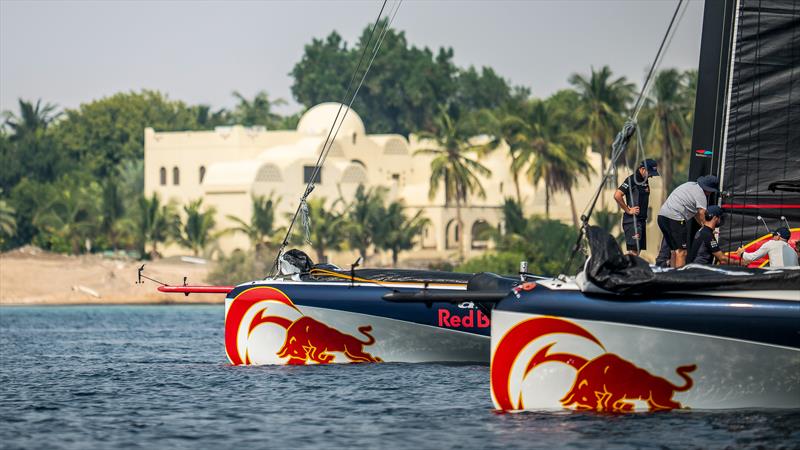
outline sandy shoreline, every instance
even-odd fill
[[[161,293],[156,290],[157,284],[145,280],[144,284],[136,284],[137,270],[142,262],[113,260],[97,255],[72,256],[49,253],[33,247],[23,248],[0,254],[0,306],[21,305],[52,305],[193,304],[219,304],[224,302],[224,294],[193,294],[189,296]],[[178,257],[146,263],[146,275],[170,284],[181,284],[185,275],[190,284],[204,284],[209,268],[209,264],[194,264],[183,262]]]

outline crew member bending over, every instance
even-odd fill
[[[637,256],[641,250],[646,250],[646,224],[648,212],[650,191],[648,178],[659,175],[656,161],[652,159],[642,161],[637,171],[628,177],[624,181],[614,193],[614,199],[624,213],[622,225],[626,241],[626,245],[629,253]]]
[[[738,249],[737,253],[744,261],[749,263],[762,257],[768,254],[770,267],[777,267],[798,266],[798,256],[794,249],[789,245],[788,241],[791,235],[790,230],[786,227],[780,227],[773,234],[773,239],[763,244],[760,248],[753,252],[745,252],[743,247]]]
[[[690,229],[688,222],[693,217],[701,226],[704,221],[704,217],[707,206],[707,195],[713,192],[717,192],[719,183],[717,177],[712,175],[698,177],[697,182],[686,182],[675,189],[669,196],[659,211],[657,222],[671,251],[670,266],[674,268],[679,268],[685,265],[686,258],[688,251],[688,241]]]
[[[722,216],[723,212],[722,208],[716,205],[711,205],[705,210],[703,226],[695,235],[688,254],[687,263],[704,264],[713,264],[715,259],[721,263],[726,264],[730,264],[734,262],[721,251],[714,235],[714,230],[722,224]]]

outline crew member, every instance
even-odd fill
[[[688,248],[688,239],[690,230],[688,221],[694,218],[701,226],[704,221],[705,211],[707,207],[707,195],[718,191],[718,180],[716,176],[710,175],[698,177],[697,182],[686,182],[676,188],[669,196],[660,209],[657,220],[658,225],[671,251],[670,266],[674,268],[679,268],[685,265]]]
[[[706,264],[713,264],[715,259],[721,263],[728,264],[734,263],[731,259],[721,251],[714,235],[714,230],[722,224],[722,216],[723,212],[722,208],[716,205],[711,205],[706,210],[704,214],[704,221],[703,226],[695,235],[688,254],[687,263]]]
[[[649,177],[658,176],[657,163],[653,158],[642,161],[638,169],[631,175],[624,180],[614,194],[614,199],[624,213],[622,225],[626,241],[626,245],[629,253],[638,256],[639,252],[646,249],[646,224],[648,211],[650,190],[648,181]]]
[[[749,262],[759,259],[765,255],[769,255],[769,261],[770,267],[777,267],[798,266],[798,256],[794,249],[792,249],[788,242],[791,235],[790,230],[786,227],[780,227],[773,234],[773,239],[763,244],[760,248],[753,252],[746,252],[740,247],[736,252],[744,261]]]

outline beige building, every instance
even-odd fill
[[[205,205],[215,207],[217,227],[221,230],[233,226],[227,215],[234,215],[248,222],[251,214],[251,195],[271,195],[282,198],[275,216],[281,225],[287,222],[286,215],[294,211],[313,171],[320,151],[339,107],[337,103],[324,103],[310,109],[301,117],[296,130],[269,130],[239,126],[219,127],[212,131],[156,132],[149,127],[145,132],[145,196],[157,192],[165,199],[172,199],[181,204],[202,197]],[[462,227],[457,226],[455,207],[445,206],[443,189],[432,199],[428,198],[431,156],[413,155],[417,149],[430,147],[429,143],[395,134],[368,135],[359,114],[351,110],[345,117],[328,157],[311,197],[328,199],[328,204],[340,196],[351,199],[359,183],[368,186],[386,186],[389,190],[389,200],[402,199],[413,213],[421,209],[431,222],[415,249],[402,254],[400,259],[414,265],[422,265],[430,261],[455,260],[463,243],[466,258],[484,252],[492,243],[476,239],[477,231],[484,227],[502,227],[501,205],[506,197],[515,197],[515,187],[509,171],[510,163],[506,149],[500,148],[480,161],[493,172],[491,176],[481,179],[486,195],[486,199],[470,198],[462,208]],[[545,214],[544,186],[521,182],[521,190],[526,213]],[[563,194],[551,195],[550,216],[571,224],[572,218],[568,195]],[[579,215],[594,192],[600,176],[595,174],[589,182],[582,181],[573,194]],[[227,253],[236,248],[246,249],[250,245],[245,235],[228,234],[219,239],[216,248]],[[648,245],[654,255],[660,235],[654,227],[650,232]],[[390,256],[379,254],[369,260],[370,265],[386,264]],[[589,159],[599,175],[600,156],[587,150]],[[354,257],[351,252],[331,256],[334,261],[345,263]],[[653,181],[652,201],[660,200],[660,182]],[[186,253],[181,249],[172,245],[165,250],[170,254]],[[604,194],[608,207],[614,207],[611,190]],[[658,208],[653,204],[653,217]]]

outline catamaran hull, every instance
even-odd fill
[[[228,359],[234,365],[259,364],[310,364],[388,362],[467,362],[488,363],[490,350],[489,319],[471,305],[438,305],[432,308],[421,305],[396,305],[381,299],[388,289],[372,286],[349,286],[345,284],[272,283],[241,286],[230,293],[226,301],[225,340]],[[458,316],[457,327],[452,320]]]
[[[800,349],[789,347],[639,325],[497,310],[492,315],[491,393],[495,407],[504,410],[548,410],[567,409],[590,410],[614,413],[679,409],[780,408],[800,408]]]

